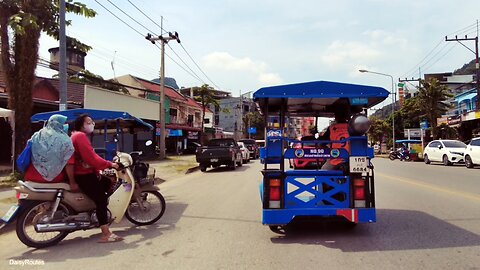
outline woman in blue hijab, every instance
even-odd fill
[[[63,171],[67,162],[74,153],[74,148],[71,140],[67,133],[68,129],[68,124],[66,124],[67,117],[59,114],[54,114],[49,119],[45,127],[35,133],[34,134],[31,139],[32,147],[31,163],[25,174],[25,179],[30,181],[52,183],[64,181],[65,176]]]

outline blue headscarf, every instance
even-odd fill
[[[46,181],[51,181],[60,174],[63,169],[74,152],[74,148],[71,140],[64,130],[63,126],[68,118],[59,114],[54,114],[49,119],[45,127],[35,133],[31,138],[32,144],[32,157],[31,155],[32,163],[35,168]]]

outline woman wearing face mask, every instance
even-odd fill
[[[68,163],[74,165],[74,169],[75,181],[83,192],[95,202],[97,215],[102,233],[101,238],[99,242],[103,243],[120,241],[124,239],[116,235],[111,232],[108,225],[107,205],[108,203],[106,194],[108,186],[99,176],[99,171],[108,168],[119,168],[118,164],[106,160],[97,155],[94,151],[90,141],[87,136],[93,132],[95,124],[88,115],[84,114],[76,118],[74,125],[75,130],[72,134],[71,139],[75,149],[75,153]]]
[[[40,183],[58,183],[66,181],[66,172],[65,167],[68,161],[74,152],[74,148],[71,139],[67,136],[68,128],[68,124],[66,124],[67,117],[59,114],[54,114],[49,119],[45,127],[35,133],[31,138],[32,146],[31,150],[32,152],[30,164],[25,172],[25,180]],[[69,174],[71,183],[73,180],[73,174]]]

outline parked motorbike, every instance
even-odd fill
[[[410,161],[410,154],[408,150],[405,150],[401,148],[398,149],[394,151],[390,151],[389,158],[391,160],[400,159],[401,161],[405,160],[406,161]]]
[[[96,215],[96,208],[94,202],[84,194],[70,192],[70,186],[65,183],[48,184],[19,181],[19,185],[15,188],[17,193],[18,204],[11,209],[2,220],[7,221],[17,213],[16,233],[21,242],[30,247],[43,248],[55,245],[65,238],[69,233],[79,230],[86,230],[98,228],[99,224]],[[118,170],[103,170],[104,176],[112,178],[114,183],[109,196],[108,214],[110,222],[120,223],[124,215],[131,222],[137,225],[149,225],[159,220],[165,212],[166,205],[165,200],[154,183],[154,171],[150,170],[148,164],[137,161],[142,152],[133,153],[134,159],[130,154],[117,152],[117,156],[113,160],[121,166]]]

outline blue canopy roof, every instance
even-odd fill
[[[364,108],[368,108],[380,103],[389,96],[389,92],[383,88],[379,87],[334,82],[324,81],[315,81],[295,84],[266,87],[257,90],[253,95],[255,101],[264,109],[268,98],[268,107],[269,111],[279,111],[282,99],[286,99],[286,111],[292,114],[305,114],[315,112],[319,113],[326,112],[330,112],[333,108],[340,104],[349,105],[353,111],[360,111]]]
[[[87,114],[95,121],[100,123],[96,124],[102,124],[101,121],[111,121],[115,122],[120,121],[121,126],[128,127],[134,127],[152,130],[153,126],[147,123],[140,119],[133,116],[126,112],[114,111],[99,110],[89,109],[71,109],[73,110],[57,111],[34,114],[31,118],[31,122],[42,122],[46,121],[54,114],[60,114],[65,116],[69,119],[66,121],[70,122],[74,121],[79,115],[83,114]]]

